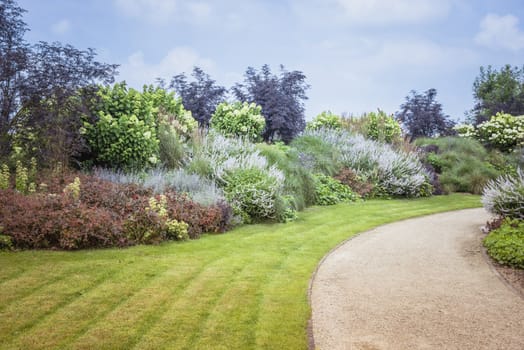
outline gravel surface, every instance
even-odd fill
[[[490,218],[483,209],[471,209],[422,217],[383,226],[355,237],[329,254],[321,264],[313,280],[311,292],[312,314],[312,330],[316,349],[513,349],[524,350],[524,299],[497,276],[482,256],[481,249],[482,234],[479,228]]]

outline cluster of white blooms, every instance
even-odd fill
[[[476,128],[472,125],[465,124],[457,125],[455,128],[460,136],[474,138],[485,144],[503,151],[511,151],[515,148],[524,146],[524,116],[513,116],[509,114],[502,113],[498,113],[488,121],[479,124]]]

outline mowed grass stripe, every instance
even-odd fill
[[[52,333],[47,348],[88,349],[207,349],[212,348],[303,349],[307,347],[306,325],[311,312],[307,300],[307,289],[310,277],[319,261],[329,250],[348,237],[381,224],[419,215],[479,206],[479,197],[455,195],[416,200],[382,200],[323,208],[311,208],[301,214],[298,221],[288,224],[268,224],[244,226],[220,236],[207,235],[197,241],[120,249],[78,252],[73,254],[60,252],[0,253],[0,265],[15,265],[27,266],[28,273],[39,267],[34,262],[36,256],[41,264],[60,265],[70,261],[87,266],[98,261],[109,270],[112,264],[130,264],[141,268],[127,270],[116,280],[117,272],[96,288],[62,306],[30,328],[23,328],[17,338],[7,337],[11,341],[0,348],[45,348],[27,341]],[[15,314],[10,314],[8,318],[0,317],[0,327],[15,320]],[[58,341],[61,335],[65,335],[65,341]],[[54,325],[62,329],[55,332]],[[41,307],[34,301],[36,310]],[[128,286],[132,291],[125,294]],[[32,300],[36,293],[27,297]]]
[[[240,259],[234,253],[212,263],[178,295],[166,306],[162,313],[142,336],[140,342],[136,343],[134,348],[139,349],[176,348],[185,348],[189,344],[201,325],[206,321],[217,302],[237,277],[248,266],[248,259]]]
[[[158,269],[162,266],[166,271],[173,267],[168,263],[152,265],[141,261],[135,261],[131,263],[126,262],[122,263],[117,272],[112,275],[110,279],[103,281],[89,290],[84,291],[82,295],[42,322],[38,326],[27,332],[12,344],[16,347],[47,349],[62,346],[79,337],[87,331],[91,325],[97,324],[102,318],[123,304],[142,289],[147,287],[149,282],[158,277],[160,273]],[[176,274],[177,278],[181,278],[186,275]],[[74,328],[70,328],[71,322],[75,324]],[[179,267],[179,271],[183,268]]]

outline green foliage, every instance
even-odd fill
[[[84,121],[84,127],[81,131],[85,136],[95,156],[96,163],[112,168],[129,169],[141,169],[157,164],[159,155],[159,141],[157,137],[155,117],[153,107],[153,101],[147,98],[149,94],[143,94],[133,89],[128,89],[124,82],[110,87],[101,87],[98,93],[101,102],[94,112],[99,119],[94,123]]]
[[[306,207],[314,204],[315,198],[315,187],[312,176],[310,171],[304,167],[301,163],[298,152],[295,148],[281,144],[276,144],[270,145],[265,143],[261,143],[256,145],[261,154],[267,159],[270,164],[275,165],[285,174],[283,193],[288,197],[289,204],[296,210],[302,210]]]
[[[7,164],[2,164],[2,166],[0,168],[0,189],[8,189],[10,186],[10,172],[9,168]]]
[[[401,141],[401,135],[402,133],[400,125],[394,117],[393,115],[388,115],[383,111],[379,109],[378,111],[362,115],[363,121],[364,136],[376,141],[388,143],[397,143]]]
[[[219,104],[211,118],[210,122],[210,126],[219,132],[226,136],[233,137],[246,137],[253,141],[259,140],[265,127],[265,118],[262,116],[261,111],[262,107],[257,105],[254,103],[241,102],[229,103],[225,102]]]
[[[158,127],[159,149],[159,155],[161,164],[168,169],[174,169],[183,165],[186,158],[188,150],[182,136],[170,125],[166,123],[160,123]]]
[[[520,115],[524,114],[524,67],[513,67],[506,65],[499,70],[493,69],[490,65],[486,68],[480,66],[480,74],[475,80],[473,86],[473,93],[475,100],[475,105],[470,115],[471,122],[477,125],[488,120],[494,115],[499,112],[503,112],[515,115]]]
[[[302,166],[304,167],[312,173],[320,173],[331,176],[337,173],[341,169],[341,164],[337,162],[338,156],[338,152],[334,145],[327,142],[317,137],[309,135],[303,135],[294,139],[290,145],[297,150]]]
[[[515,219],[505,219],[500,227],[490,232],[483,242],[490,256],[491,256],[500,263],[522,269],[524,269],[524,221]]]
[[[343,184],[339,181],[331,177],[321,174],[314,174],[315,192],[315,203],[318,205],[332,205],[344,202],[349,202],[357,200],[358,196],[347,186]]]
[[[4,235],[2,234],[3,230],[3,228],[4,227],[0,226],[0,250],[10,250],[14,247],[13,246],[12,240],[10,236]]]
[[[276,202],[282,187],[277,180],[261,169],[257,168],[239,168],[229,172],[225,178],[226,184],[224,191],[227,199],[233,208],[235,214],[241,217],[243,222],[247,223],[259,221],[265,219],[277,219]]]
[[[34,178],[34,168],[27,169],[27,167],[23,166],[21,162],[17,161],[16,165],[15,176],[15,187],[18,192],[25,194],[35,192],[35,184],[29,179]]]
[[[63,192],[66,196],[71,198],[75,202],[79,201],[81,192],[81,182],[79,178],[80,177],[75,177],[74,181],[70,183],[64,188]]]
[[[311,130],[315,130],[319,129],[324,128],[339,130],[342,126],[342,121],[340,116],[336,115],[329,111],[324,111],[318,115],[310,122],[306,123],[306,129]]]
[[[437,174],[443,189],[445,193],[456,192],[467,192],[476,194],[480,194],[488,181],[497,177],[500,173],[489,162],[489,155],[485,148],[478,141],[471,139],[455,137],[446,137],[442,138],[421,138],[416,140],[415,144],[427,150],[422,156],[423,161],[433,166]]]
[[[180,136],[188,137],[192,132],[196,130],[198,126],[198,122],[192,117],[192,113],[184,108],[181,98],[176,98],[173,92],[169,92],[162,88],[150,86],[145,86],[142,94],[144,99],[150,102],[153,108],[152,111],[155,117],[156,121],[160,124],[164,123],[168,125]]]

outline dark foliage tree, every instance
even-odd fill
[[[490,66],[486,68],[480,66],[480,74],[475,80],[473,86],[473,94],[475,101],[475,105],[469,114],[469,118],[472,123],[476,125],[488,120],[498,112],[504,112],[515,116],[524,114],[524,66],[520,68],[506,65],[498,71]]]
[[[254,102],[262,107],[262,113],[266,120],[266,128],[263,134],[264,141],[281,140],[285,142],[289,142],[305,128],[304,102],[307,98],[306,91],[310,86],[305,82],[306,77],[302,72],[298,71],[287,72],[282,65],[279,76],[272,74],[268,65],[263,65],[259,73],[252,66],[246,70],[244,83],[235,85],[232,89],[235,96],[242,102]]]
[[[450,135],[454,133],[452,128],[455,124],[448,116],[443,113],[441,104],[435,100],[437,93],[436,89],[430,89],[421,94],[415,91],[411,91],[409,96],[406,97],[405,103],[400,106],[401,110],[396,113],[397,120],[401,122],[406,132],[409,134],[410,142],[419,137],[429,137]]]
[[[209,126],[209,121],[218,104],[224,101],[227,90],[224,87],[217,85],[215,81],[199,67],[194,67],[191,76],[195,79],[189,83],[185,74],[180,74],[173,77],[169,86],[181,97],[185,109],[190,110],[194,119],[198,121],[199,125],[205,127]]]
[[[109,83],[113,81],[117,66],[96,61],[94,49],[79,50],[69,45],[41,42],[31,46],[25,42],[24,35],[28,28],[21,18],[24,11],[11,0],[0,0],[0,76],[1,102],[0,139],[4,157],[11,151],[13,144],[23,148],[27,156],[35,156],[46,162],[53,161],[68,162],[71,156],[77,155],[83,148],[79,132],[82,114],[87,110],[87,102],[91,103],[97,83]]]
[[[9,149],[9,131],[11,128],[11,120],[20,102],[21,97],[20,95],[25,85],[25,73],[28,63],[29,47],[23,38],[25,33],[28,29],[26,23],[21,19],[25,11],[17,5],[15,1],[11,0],[1,0],[0,3],[0,157],[5,156]]]

